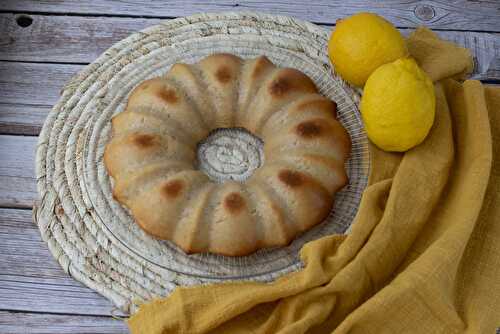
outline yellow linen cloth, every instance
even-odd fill
[[[429,30],[420,27],[408,38],[410,52],[436,82],[436,119],[430,134],[421,145],[403,154],[388,153],[371,146],[371,174],[350,234],[346,236],[333,235],[305,244],[300,254],[305,266],[304,270],[284,276],[272,283],[239,282],[176,289],[168,298],[158,299],[144,305],[127,321],[132,333],[184,333],[188,334],[205,333],[363,333],[495,333],[500,321],[500,89],[483,86],[479,81],[467,81],[461,84],[449,77],[462,78],[472,67],[469,51],[450,43],[440,40]]]

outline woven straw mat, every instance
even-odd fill
[[[288,17],[239,12],[241,13],[205,14],[170,20],[132,35],[110,48],[94,62],[87,66],[64,87],[62,96],[49,115],[40,134],[36,159],[37,184],[41,199],[34,208],[34,218],[53,255],[68,274],[108,298],[123,312],[134,312],[140,303],[157,296],[165,296],[177,286],[232,280],[270,281],[284,274],[301,268],[298,252],[304,243],[332,233],[346,233],[356,213],[362,192],[366,185],[369,168],[367,142],[357,107],[359,96],[332,71],[327,54],[328,31],[312,24]],[[170,242],[156,240],[143,232],[133,221],[127,210],[111,198],[112,183],[103,164],[103,151],[110,137],[110,118],[123,110],[129,94],[133,88],[146,79],[165,74],[173,64],[178,62],[193,63],[208,55],[220,52],[233,53],[247,59],[265,54],[275,65],[298,68],[312,78],[322,94],[336,101],[338,105],[339,118],[350,134],[353,144],[351,158],[346,165],[350,182],[336,197],[336,204],[326,221],[300,236],[288,247],[263,250],[246,257],[227,257],[210,254],[186,255]],[[258,168],[262,143],[242,131],[218,131],[198,147],[201,168],[216,178],[211,168],[223,173],[242,175],[240,179],[245,179],[245,168]],[[238,156],[238,162],[232,161],[228,171],[221,167],[228,156]],[[232,152],[237,154],[225,154],[224,150]]]

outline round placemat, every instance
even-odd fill
[[[36,159],[37,182],[41,199],[34,209],[34,217],[50,250],[66,272],[109,299],[125,312],[133,312],[139,304],[156,296],[165,296],[177,286],[232,280],[270,281],[284,274],[301,268],[299,250],[307,242],[332,233],[345,233],[352,223],[367,181],[369,166],[367,141],[357,107],[360,96],[332,71],[327,54],[328,31],[312,24],[288,17],[244,12],[215,14],[203,14],[167,21],[132,35],[116,44],[78,74],[64,87],[61,98],[49,115],[40,134]],[[193,63],[208,55],[221,52],[232,53],[245,59],[265,55],[277,66],[298,68],[316,83],[320,93],[337,102],[339,119],[352,137],[352,155],[346,166],[350,183],[336,196],[333,211],[324,222],[303,234],[286,247],[262,250],[245,257],[227,257],[211,254],[187,255],[170,242],[157,240],[144,233],[134,222],[128,211],[112,198],[112,182],[103,164],[104,149],[110,138],[110,118],[123,110],[131,90],[144,80],[165,74],[175,62]],[[243,178],[259,165],[262,154],[258,139],[237,130],[221,130],[199,145],[200,168],[213,178]]]

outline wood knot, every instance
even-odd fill
[[[226,196],[224,200],[224,206],[227,210],[228,211],[233,214],[236,214],[242,211],[245,206],[245,202],[244,198],[238,193],[234,192]]]
[[[323,131],[322,130],[321,125],[314,121],[306,121],[301,123],[296,126],[296,133],[301,137],[308,139],[320,136],[321,135]]]
[[[279,180],[288,186],[293,188],[301,186],[304,182],[305,181],[304,177],[301,173],[294,171],[284,169],[286,170],[281,170],[278,175]]]
[[[18,25],[19,26],[25,28],[29,26],[33,23],[33,20],[30,16],[26,15],[21,15],[16,18],[16,22]]]
[[[215,74],[216,79],[221,83],[227,83],[232,79],[232,75],[231,70],[229,67],[225,66],[222,66],[218,68]]]
[[[417,5],[414,10],[414,13],[417,18],[423,21],[429,21],[433,19],[435,17],[436,13],[433,7],[429,5]]]
[[[180,194],[184,187],[184,183],[180,180],[171,180],[173,181],[169,181],[163,185],[161,190],[164,197],[169,198],[174,198],[180,195]]]

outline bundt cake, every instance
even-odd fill
[[[215,54],[207,57],[192,65],[177,63],[163,76],[144,81],[131,92],[125,110],[112,119],[113,135],[105,150],[104,162],[108,172],[114,179],[113,197],[128,208],[139,226],[150,235],[173,242],[188,253],[208,252],[231,256],[247,255],[261,248],[286,245],[299,234],[324,220],[332,207],[335,193],[348,182],[344,164],[350,153],[350,139],[346,131],[336,119],[336,103],[320,95],[311,78],[296,69],[276,67],[264,56],[248,60],[229,54]],[[213,129],[234,127],[244,128],[263,140],[265,162],[244,182],[226,181],[221,183],[215,182],[196,167],[197,146]]]

